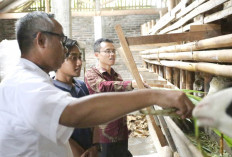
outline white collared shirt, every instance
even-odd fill
[[[68,140],[73,132],[73,128],[66,127],[59,124],[59,119],[65,107],[75,99],[68,93],[60,90],[54,86],[50,77],[36,65],[30,61],[25,59],[20,59],[19,63],[11,73],[6,76],[0,84],[0,157],[68,157],[72,155]]]

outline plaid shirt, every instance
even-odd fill
[[[98,67],[92,67],[92,68],[86,71],[85,78],[85,82],[90,93],[91,94],[103,92],[114,92],[125,91],[129,91],[133,89],[131,83],[131,81],[123,81],[120,75],[117,73],[112,69],[111,70],[111,75],[107,73],[105,69]],[[123,117],[121,118],[111,122],[104,125],[100,125],[99,128],[100,143],[110,143],[124,140],[128,140],[127,117]]]

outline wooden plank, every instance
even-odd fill
[[[159,13],[159,11],[163,11],[168,9],[166,8],[154,8],[150,9],[146,9],[130,10],[118,10],[108,11],[110,10],[106,11],[107,10],[103,11],[98,11],[94,12],[96,11],[84,12],[72,12],[72,16],[85,16],[83,17],[90,16],[111,16],[128,15],[155,15]]]
[[[168,12],[163,16],[162,17],[152,29],[150,33],[151,34],[155,34],[161,29],[167,25],[176,18],[175,17],[175,16],[178,11],[184,6],[186,5],[186,3],[190,0],[185,0],[181,1],[175,8],[173,8],[171,12]]]
[[[198,15],[210,10],[222,4],[227,1],[229,0],[211,0],[209,1],[205,3],[204,3],[198,7],[196,8],[184,17],[179,20],[170,26],[165,28],[166,29],[161,30],[158,34],[163,34],[175,29],[182,26],[186,23],[191,19]]]
[[[230,15],[232,15],[232,7],[230,7],[228,8],[223,10],[210,15],[206,17],[205,17],[203,21],[205,22],[203,23],[208,23],[221,19],[226,17]]]
[[[128,62],[134,78],[135,79],[139,89],[141,89],[145,88],[139,73],[136,65],[131,52],[128,45],[125,37],[123,33],[122,29],[120,25],[116,25],[115,28],[117,34],[122,47],[125,55],[125,57],[127,61]],[[152,121],[152,125],[154,128],[156,132],[157,138],[159,139],[157,145],[160,145],[160,147],[166,146],[167,144],[167,142],[160,128],[154,122],[154,120],[152,116],[151,115],[147,117]]]
[[[173,52],[177,53],[175,52],[193,51],[198,50],[210,49],[219,48],[232,47],[232,34],[226,34],[228,35],[224,35],[215,37],[202,40],[195,42],[188,43],[186,44],[171,46],[158,48],[156,49],[148,50],[140,52],[140,55],[151,54],[164,53]]]
[[[191,4],[187,6],[184,10],[181,10],[178,14],[177,12],[176,19],[178,19],[183,16],[197,7],[206,1],[207,0],[198,0],[191,3]]]
[[[29,1],[27,0],[18,0],[16,1],[15,1],[12,3],[8,5],[2,9],[1,8],[0,13],[5,13],[9,12],[13,10],[19,6],[24,4],[25,3]]]
[[[177,45],[182,43],[180,42],[171,42],[169,43],[161,43],[151,44],[137,45],[133,45],[129,46],[129,47],[131,51],[144,51],[145,50],[152,49],[164,46]]]
[[[202,25],[191,25],[190,28],[191,33],[192,32],[198,31],[202,31],[217,30],[221,30],[221,25],[217,24],[204,24]]]
[[[0,13],[0,19],[18,19],[25,16],[27,13]]]
[[[213,37],[220,35],[220,32],[214,31],[208,30],[210,31],[194,32],[181,33],[169,34],[153,35],[145,36],[131,37],[127,37],[126,40],[129,46],[134,45],[152,44],[159,43],[179,42],[182,41],[193,41],[200,40]]]

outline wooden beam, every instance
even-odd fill
[[[116,0],[109,0],[107,1],[106,1],[102,3],[101,4],[100,6],[102,7],[107,4],[114,2]]]
[[[203,21],[205,22],[203,23],[208,23],[221,19],[226,17],[230,15],[232,15],[232,7],[228,7],[230,8],[224,9],[223,10],[210,15],[206,17],[205,17]]]
[[[178,11],[184,6],[186,5],[186,3],[190,0],[185,0],[183,1],[182,1],[175,7],[169,12],[168,12],[161,18],[160,19],[154,27],[153,25],[153,27],[150,34],[155,34],[161,29],[167,25],[175,19],[175,16]]]
[[[0,13],[5,13],[9,12],[13,10],[19,6],[29,1],[27,0],[17,0],[7,6],[0,10]]]
[[[170,34],[152,35],[147,36],[131,37],[127,37],[126,39],[128,43],[128,45],[140,45],[147,44],[164,43],[174,42],[187,41],[193,41],[200,40],[208,38],[213,37],[220,35],[220,32],[212,31],[204,31],[202,32],[196,32],[180,33]]]
[[[0,19],[18,19],[26,15],[28,13],[0,13]]]
[[[129,15],[154,15],[158,14],[160,10],[167,10],[167,8],[155,8],[153,9],[148,9],[132,10],[120,10],[104,11],[98,11],[94,12],[96,11],[82,12],[72,12],[72,16],[101,16],[112,16]]]
[[[207,31],[212,30],[217,31],[221,31],[221,25],[217,24],[204,24],[200,25],[192,25],[190,26],[190,30],[191,32],[202,31]]]
[[[0,10],[1,10],[7,6],[8,5],[15,1],[16,0],[3,0],[5,1],[1,1],[0,6]]]
[[[182,10],[178,13],[177,12],[176,19],[178,19],[183,16],[197,7],[206,1],[207,0],[198,0],[193,2],[184,9]]]
[[[181,44],[181,42],[172,42],[168,43],[161,43],[151,44],[137,45],[133,45],[129,46],[129,47],[131,51],[142,51],[146,50],[153,49],[160,47],[166,46],[175,45]]]
[[[232,47],[232,34],[226,34],[228,35],[224,35],[215,37],[202,40],[195,42],[187,43],[187,44],[171,46],[158,48],[156,49],[148,50],[140,52],[141,55],[150,54],[162,53],[175,52],[193,51],[199,50],[210,49],[219,48]]]
[[[203,3],[203,4],[196,8],[184,17],[179,20],[170,26],[167,27],[159,32],[159,34],[163,34],[175,29],[182,26],[186,23],[191,19],[198,15],[210,10],[222,4],[228,0],[211,0],[205,3]]]

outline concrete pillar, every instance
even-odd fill
[[[94,36],[95,40],[100,39],[98,38],[102,38],[103,34],[102,29],[103,28],[102,25],[103,27],[102,21],[102,17],[100,16],[94,16]],[[95,4],[96,6],[96,13],[99,12],[100,12],[100,0],[96,0]]]
[[[65,35],[71,38],[72,36],[72,25],[71,8],[71,0],[52,0],[51,3],[51,13],[55,14],[55,18],[63,27],[63,31]]]

